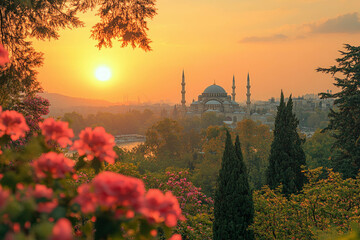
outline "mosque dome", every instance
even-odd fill
[[[211,100],[207,102],[206,101],[205,105],[221,105],[221,103],[215,100]]]
[[[215,93],[222,94],[226,94],[226,92],[221,86],[214,84],[209,86],[204,90],[205,91],[202,93],[215,94],[213,93],[217,94]]]

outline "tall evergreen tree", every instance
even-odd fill
[[[360,168],[360,125],[360,46],[352,46],[346,43],[345,47],[345,51],[339,51],[343,57],[336,59],[337,64],[328,68],[318,68],[317,71],[333,75],[335,81],[334,85],[340,88],[340,91],[336,93],[320,93],[321,99],[335,99],[334,104],[335,108],[330,110],[329,117],[330,121],[325,131],[329,131],[335,139],[332,150],[331,162],[334,170],[342,173],[344,178],[352,177],[356,177]]]
[[[283,184],[283,193],[286,195],[299,192],[302,188],[305,181],[305,177],[300,166],[306,164],[305,157],[301,144],[302,142],[297,132],[298,121],[295,115],[292,111],[293,105],[292,100],[290,95],[287,105],[285,102],[283,93],[281,91],[281,97],[275,122],[274,138],[271,147],[269,162],[269,166],[267,172],[267,183],[272,190],[282,184]]]
[[[221,168],[219,172],[218,183],[215,195],[215,199],[213,233],[213,240],[220,240],[247,239],[253,239],[253,235],[252,231],[248,230],[248,226],[252,223],[253,219],[254,211],[251,192],[249,187],[246,167],[243,160],[239,138],[236,139],[235,148],[232,143],[230,134],[227,132],[224,154],[223,155]]]

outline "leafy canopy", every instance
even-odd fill
[[[331,130],[332,135],[335,139],[333,146],[332,163],[334,170],[343,173],[343,177],[356,177],[357,174],[360,168],[360,126],[360,46],[352,46],[346,43],[344,51],[340,51],[341,57],[336,59],[337,65],[334,65],[328,68],[318,68],[317,71],[332,75],[335,81],[334,85],[339,88],[339,92],[335,93],[320,93],[321,99],[335,99],[334,102],[335,108],[330,111],[329,115],[330,123],[324,131]]]
[[[0,69],[0,104],[5,107],[12,103],[12,99],[18,99],[22,93],[29,94],[42,90],[36,79],[37,71],[35,70],[43,64],[43,54],[37,51],[33,48],[31,39],[46,40],[59,39],[59,29],[70,28],[75,28],[84,26],[84,22],[79,19],[78,14],[93,10],[100,17],[100,21],[92,27],[91,37],[97,41],[97,46],[100,50],[103,47],[111,47],[113,40],[120,41],[122,48],[130,44],[133,47],[140,47],[146,51],[151,49],[149,45],[150,41],[147,35],[147,20],[152,18],[156,13],[155,0],[109,0],[105,1],[97,0],[54,0],[50,1],[42,0],[6,0],[0,2],[0,42],[10,53],[11,63]]]

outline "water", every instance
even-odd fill
[[[141,141],[137,141],[139,142],[131,142],[121,143],[117,144],[118,147],[123,148],[127,150],[130,150],[139,145],[145,142]]]

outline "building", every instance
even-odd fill
[[[250,107],[251,103],[250,98],[250,78],[248,73],[247,82],[247,104],[246,108],[240,106],[235,100],[236,93],[235,92],[236,87],[235,84],[235,77],[233,76],[232,94],[230,95],[225,91],[223,87],[215,84],[215,83],[205,88],[202,94],[199,95],[197,101],[193,100],[189,107],[186,106],[185,95],[185,75],[183,71],[182,78],[182,89],[181,93],[182,95],[181,108],[184,114],[188,116],[200,116],[207,112],[214,112],[223,116],[225,121],[229,121],[236,122],[250,116]]]

